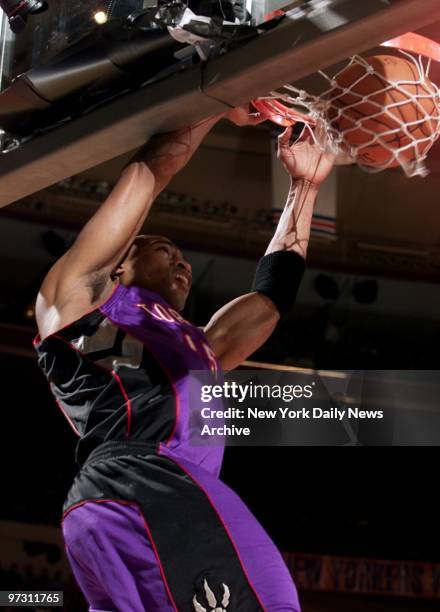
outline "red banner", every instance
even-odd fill
[[[324,591],[371,595],[386,595],[404,597],[432,598],[440,599],[440,564],[436,564],[400,561],[392,561],[358,558],[350,558],[292,553],[283,553],[284,558],[294,578],[299,590]]]

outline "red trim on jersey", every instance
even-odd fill
[[[173,427],[170,435],[164,443],[167,447],[172,441],[175,433],[177,429],[177,425],[180,414],[180,398],[173,380],[171,375],[157,354],[144,340],[140,340],[129,330],[125,326],[115,322],[109,315],[107,312],[102,313],[115,325],[116,325],[121,329],[126,332],[126,334],[133,338],[142,343],[145,347],[153,356],[160,365],[169,381],[172,388],[175,401],[175,408],[176,406],[175,417]]]
[[[108,373],[117,383],[121,391],[122,396],[126,407],[127,417],[127,422],[126,437],[128,438],[130,433],[131,423],[132,408],[130,399],[127,393],[120,377],[114,370],[110,370],[101,365],[89,358],[89,357],[67,340],[60,336],[55,333],[51,336],[60,340],[69,346],[73,350],[83,357],[86,360],[95,366]]]
[[[127,424],[125,437],[128,438],[130,437],[131,427],[132,407],[130,399],[127,393],[121,378],[113,369],[111,373],[114,378],[118,383],[124,398],[126,402],[127,414]]]

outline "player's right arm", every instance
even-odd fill
[[[148,213],[152,203],[155,184],[154,175],[145,163],[135,162],[125,168],[111,193],[82,230],[72,246],[53,266],[44,280],[37,298],[36,313],[39,330],[42,337],[54,331],[81,316],[94,305],[95,301],[105,296],[111,289],[111,272],[130,245]]]
[[[150,209],[155,185],[154,175],[145,163],[133,162],[124,169],[118,181],[108,197],[79,234],[73,245],[57,263],[49,274],[55,293],[66,293],[73,285],[77,288],[83,284],[87,284],[90,277],[95,274],[109,272],[117,263],[132,242]]]

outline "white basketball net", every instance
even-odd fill
[[[417,68],[418,80],[390,82],[375,70],[364,57],[354,55],[347,66],[332,77],[323,71],[318,71],[328,86],[319,96],[310,94],[291,85],[286,85],[279,90],[261,98],[271,105],[276,114],[281,114],[278,107],[272,106],[271,101],[276,100],[288,108],[285,117],[290,119],[297,110],[300,114],[297,120],[304,121],[303,113],[307,114],[306,122],[315,140],[324,149],[334,152],[342,163],[356,163],[368,172],[373,173],[395,166],[397,161],[408,177],[425,176],[429,173],[424,162],[431,147],[440,135],[440,89],[428,79],[432,60],[401,51],[399,52],[413,62]],[[389,154],[384,162],[376,162],[374,167],[362,163],[361,154],[367,147],[377,145],[384,149]],[[343,86],[336,80],[347,67],[355,64],[360,65],[363,69],[362,75],[348,87]],[[366,95],[359,94],[354,90],[359,83],[369,75],[375,75],[384,86]],[[363,103],[377,108],[377,112],[355,121],[346,111]],[[385,115],[389,115],[391,125],[401,124],[379,133],[368,128],[371,119]],[[374,100],[377,96],[392,90],[398,90],[402,95],[400,100],[386,107]],[[417,119],[406,124],[401,113],[392,112],[400,106],[408,105],[409,102],[417,107]],[[366,138],[361,145],[353,145],[347,138],[352,131],[362,131]],[[341,108],[341,104],[335,104],[336,99],[349,95],[354,102]],[[341,130],[338,125],[340,118],[347,118],[348,128]],[[424,104],[426,100],[432,101],[432,114],[428,113]],[[400,147],[396,144],[403,139],[407,143]],[[408,86],[414,86],[414,94],[408,90]]]

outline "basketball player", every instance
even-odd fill
[[[296,612],[300,610],[295,586],[278,550],[241,500],[218,478],[224,453],[221,446],[194,446],[188,442],[188,383],[190,370],[232,369],[267,340],[281,316],[292,307],[304,269],[313,206],[320,183],[330,172],[333,160],[308,142],[289,146],[290,129],[279,138],[279,156],[292,178],[292,187],[277,230],[257,269],[252,291],[226,305],[214,315],[203,333],[180,316],[191,286],[191,267],[176,245],[163,236],[138,235],[156,196],[189,160],[208,131],[222,118],[216,117],[176,133],[154,138],[123,171],[113,191],[80,233],[70,250],[56,263],[45,278],[37,300],[38,335],[35,341],[39,364],[48,379],[57,402],[79,439],[75,458],[81,467],[64,505],[63,527],[66,549],[74,574],[93,612],[202,612],[210,610],[229,612]],[[231,110],[227,118],[240,125],[260,122],[261,118],[249,116],[247,108]]]

